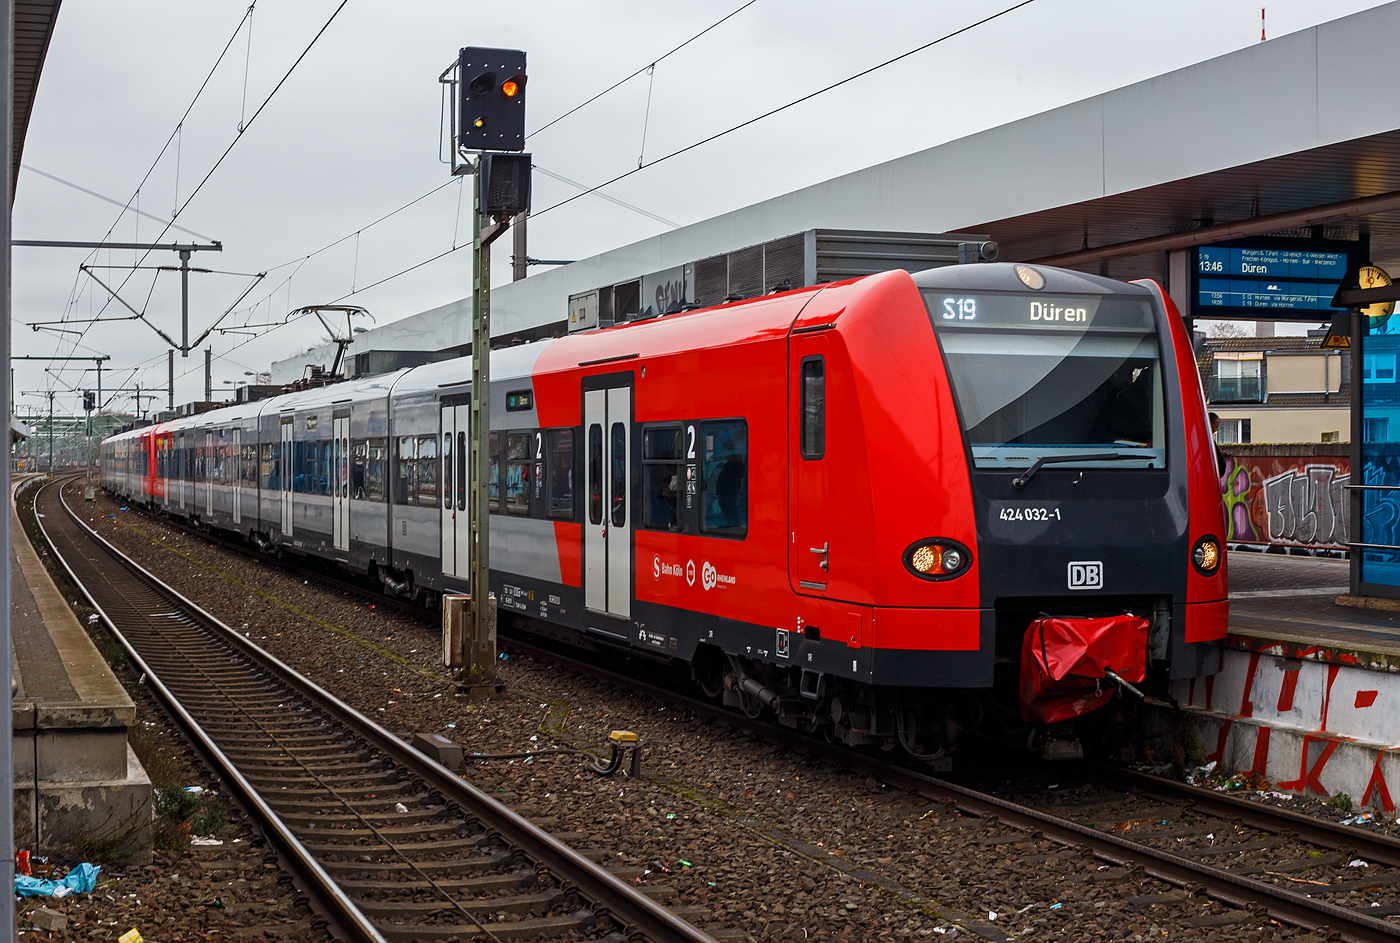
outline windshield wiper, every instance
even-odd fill
[[[1119,453],[1097,453],[1095,454],[1077,454],[1050,456],[1043,456],[1039,458],[1023,473],[1012,481],[1013,486],[1018,489],[1024,486],[1035,473],[1044,465],[1051,464],[1094,461],[1143,460],[1151,460],[1154,456],[1142,456]]]

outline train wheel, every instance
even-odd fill
[[[695,680],[705,696],[714,701],[721,701],[724,693],[725,664],[718,653],[707,647],[702,647],[697,653],[693,663]]]

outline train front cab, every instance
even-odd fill
[[[926,528],[894,526],[880,554],[890,586],[900,587],[888,563],[905,539],[905,573],[929,581],[947,580],[943,572],[920,573],[910,554],[917,546],[967,548],[975,559],[965,584],[976,594],[979,626],[976,653],[930,661],[914,650],[890,659],[878,679],[905,684],[939,675],[938,663],[960,665],[964,684],[993,684],[987,703],[1013,717],[1015,700],[1004,696],[1027,678],[1021,655],[1028,627],[1041,617],[1146,619],[1151,691],[1164,694],[1167,679],[1215,672],[1227,615],[1222,506],[1200,384],[1183,324],[1159,288],[1148,281],[1132,285],[1055,269],[1006,264],[947,267],[913,276],[938,345],[943,410],[923,432],[929,436],[956,419],[962,442],[945,440],[937,475],[926,476],[912,492],[952,491],[973,517],[910,514]],[[908,395],[901,371],[890,369],[874,386],[885,387],[877,402]],[[886,348],[905,361],[918,346],[897,341]],[[1021,719],[1039,716],[1019,691]],[[877,649],[897,655],[885,642],[877,609]],[[868,437],[878,443],[894,432],[876,427]]]

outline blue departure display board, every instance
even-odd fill
[[[1291,311],[1304,316],[1309,312],[1318,312],[1323,319],[1338,310],[1332,308],[1331,301],[1348,270],[1354,248],[1344,244],[1335,251],[1312,249],[1242,245],[1238,242],[1232,245],[1200,247],[1196,249],[1195,308],[1198,316],[1212,317],[1212,309],[1232,309],[1257,316],[1264,310],[1276,311],[1283,318]],[[1218,316],[1229,316],[1228,310],[1221,310]]]

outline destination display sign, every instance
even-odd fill
[[[1090,329],[1147,331],[1154,327],[1151,304],[1146,300],[1105,295],[1072,295],[1050,296],[1023,292],[1005,293],[981,293],[926,291],[922,294],[936,329],[1018,328],[1069,333],[1082,333]]]
[[[1245,241],[1224,245],[1198,247],[1195,251],[1195,307],[1198,315],[1210,317],[1241,313],[1257,317],[1266,311],[1283,318],[1291,316],[1325,319],[1334,312],[1331,301],[1358,252],[1359,244],[1331,243],[1337,248],[1305,247],[1296,248],[1276,244],[1284,240],[1263,240],[1252,243]]]

